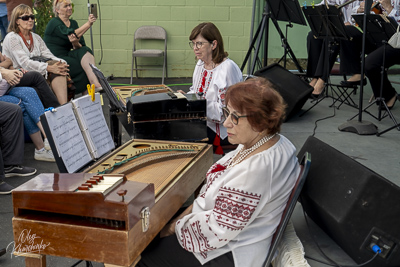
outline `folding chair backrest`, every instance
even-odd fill
[[[160,26],[155,26],[149,25],[151,26],[142,26],[138,28],[135,32],[134,37],[136,39],[154,39],[165,40],[167,35],[165,29]]]
[[[296,183],[293,188],[285,208],[282,215],[281,220],[275,232],[271,242],[270,248],[264,263],[264,267],[269,267],[274,257],[277,248],[292,214],[305,182],[310,167],[311,161],[311,155],[306,151],[300,163],[301,170],[297,179]]]

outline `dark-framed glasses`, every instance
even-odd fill
[[[222,108],[224,120],[225,121],[230,115],[232,123],[236,125],[238,125],[239,119],[240,118],[244,117],[248,117],[248,115],[244,115],[240,116],[234,113],[229,113],[231,112],[227,109],[229,108],[223,107],[225,108]]]
[[[28,21],[30,19],[35,20],[35,16],[33,14],[31,15],[26,15],[18,17],[18,19],[20,19],[24,21]]]
[[[198,50],[199,49],[206,43],[211,43],[209,42],[191,42],[193,41],[189,42],[189,46],[193,49],[195,46]]]

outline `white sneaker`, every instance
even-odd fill
[[[45,150],[51,150],[51,148],[49,142],[47,138],[45,138],[44,141],[44,146]]]
[[[40,161],[56,162],[53,154],[51,150],[45,150],[47,149],[39,150],[35,149],[34,159]]]

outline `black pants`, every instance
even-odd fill
[[[395,96],[396,92],[388,78],[387,72],[387,68],[396,64],[400,64],[400,49],[394,48],[387,44],[378,48],[372,52],[366,57],[365,64],[365,72],[370,82],[373,91],[376,98],[380,96],[381,83],[382,79],[382,69],[383,57],[385,60],[385,70],[383,73],[383,77],[382,96],[386,102]]]
[[[34,71],[30,71],[26,73],[25,73],[21,79],[19,84],[16,86],[27,87],[33,87],[36,91],[44,107],[45,108],[52,107],[56,107],[60,106],[60,105],[55,95],[49,86],[44,78],[39,72]]]
[[[202,266],[193,253],[187,251],[181,247],[177,239],[176,235],[172,235],[164,238],[156,238],[146,249],[141,255],[141,259],[136,266],[139,267],[200,267],[204,266],[211,267],[234,267],[233,257],[231,252],[225,254],[210,261],[203,265]]]
[[[307,77],[320,78],[326,82],[328,79],[332,68],[336,58],[339,53],[339,45],[335,42],[331,40],[319,39],[314,38],[313,33],[309,31],[307,38],[307,51],[308,55],[307,72]]]
[[[354,26],[346,26],[346,32],[350,39],[340,41],[340,61],[341,59],[340,69],[341,73],[348,75],[361,74],[361,63],[362,41],[363,33]],[[368,38],[365,44],[365,53],[368,54],[376,49],[377,47],[376,45],[368,41]]]
[[[22,164],[24,149],[24,138],[22,112],[21,108],[17,105],[11,103],[5,102],[0,101],[0,181],[4,176],[4,165],[20,165]]]

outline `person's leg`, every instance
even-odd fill
[[[25,87],[33,87],[36,91],[42,103],[45,108],[52,107],[56,107],[60,106],[60,104],[55,95],[49,86],[44,78],[39,72],[33,71],[29,71],[23,75],[18,86]]]
[[[382,96],[385,100],[388,105],[389,106],[393,105],[397,95],[396,91],[393,87],[391,83],[388,78],[387,72],[387,68],[396,64],[400,64],[400,49],[394,48],[387,44],[384,49],[383,45],[371,53],[366,57],[365,66],[365,72],[370,82],[375,98],[377,98],[380,96],[381,82],[383,81],[382,92]],[[383,80],[382,79],[382,69],[383,59],[385,59],[385,70],[383,74]]]
[[[51,82],[51,87],[58,100],[59,104],[62,105],[68,102],[67,93],[67,83],[66,76],[56,76]]]
[[[307,77],[315,78],[319,78],[314,74],[316,74],[318,66],[318,64],[322,50],[323,44],[323,40],[321,39],[317,39],[314,37],[312,32],[310,31],[307,36],[307,48],[308,58],[307,67],[307,71],[306,73]]]
[[[3,160],[4,160],[4,165],[18,165],[22,164],[23,159],[24,155],[24,146],[23,117],[21,108],[17,105],[20,100],[10,96],[2,96],[0,99],[0,126],[1,132],[0,136]],[[9,99],[13,99],[18,103],[3,102],[7,100],[14,101]]]
[[[139,267],[169,267],[184,266],[199,267],[203,266],[216,267],[233,267],[234,265],[232,253],[227,253],[217,258],[212,260],[204,265],[201,265],[193,253],[187,251],[181,247],[177,239],[176,235],[170,236],[154,240],[146,249],[141,255],[141,259],[136,266]]]
[[[54,156],[50,150],[46,150],[42,136],[41,131],[44,133],[42,126],[40,122],[40,117],[44,112],[44,108],[37,94],[33,88],[29,87],[14,87],[9,93],[9,95],[21,99],[20,105],[23,112],[24,121],[24,125],[34,144],[36,149],[35,150],[34,158],[37,160],[48,161],[54,162]],[[44,135],[45,139],[47,137]]]
[[[5,182],[4,180],[5,176],[4,164],[1,151],[1,146],[0,149],[0,195],[6,194],[10,194],[14,188],[15,187],[13,187]],[[0,249],[0,256],[4,255],[6,252],[6,250],[4,249]]]
[[[82,57],[81,62],[82,68],[83,68],[89,80],[90,84],[94,84],[96,88],[100,88],[101,86],[97,78],[93,72],[89,64],[89,63],[95,65],[95,61],[94,56],[90,53],[88,52]]]

